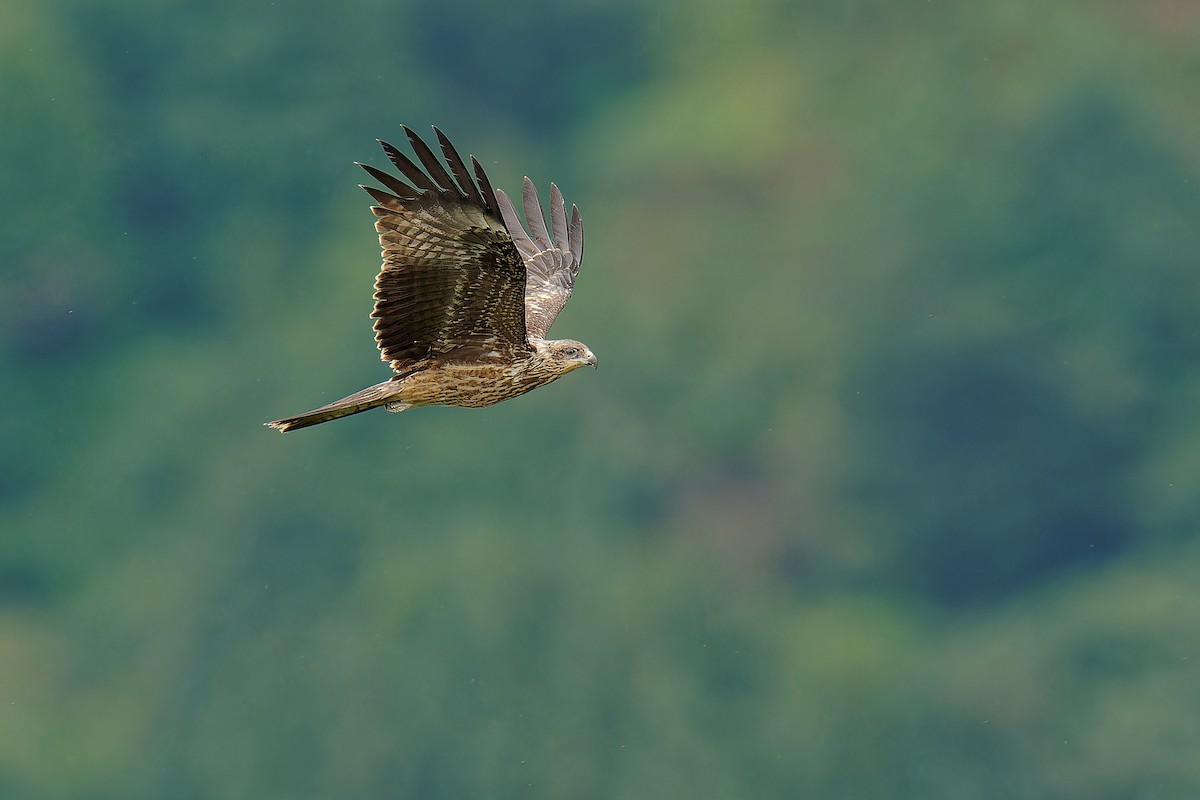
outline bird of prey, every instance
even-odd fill
[[[536,189],[527,176],[523,188],[524,227],[511,200],[502,190],[494,189],[477,159],[470,157],[473,174],[446,136],[434,127],[445,165],[419,136],[402,125],[419,165],[388,143],[379,141],[386,155],[405,180],[363,163],[362,168],[387,190],[361,186],[371,197],[384,262],[375,282],[374,331],[379,350],[394,372],[390,379],[304,414],[267,423],[270,427],[286,432],[379,407],[395,412],[428,405],[483,407],[509,399],[551,382],[582,366],[596,366],[596,358],[585,344],[569,339],[546,339],[547,332],[570,297],[583,255],[583,221],[573,205],[569,223],[563,196],[555,184],[550,183],[549,231]]]

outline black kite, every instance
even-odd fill
[[[528,233],[508,196],[493,188],[477,159],[470,157],[474,176],[446,136],[434,127],[445,165],[412,130],[402,127],[423,170],[389,143],[380,142],[386,155],[408,182],[368,165],[359,165],[389,191],[363,186],[378,205],[372,206],[384,260],[375,284],[374,328],[377,345],[394,372],[390,379],[307,413],[266,424],[281,431],[298,429],[381,406],[394,413],[425,405],[483,407],[509,399],[551,382],[580,367],[596,365],[594,354],[579,341],[544,338],[570,297],[583,253],[583,231],[579,210],[573,206],[569,224],[564,199],[555,184],[550,184],[550,231],[533,182],[525,177],[522,202]]]

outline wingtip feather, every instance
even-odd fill
[[[561,248],[568,247],[568,232],[565,202],[561,192],[555,183],[551,182],[550,187],[550,204],[551,230],[555,245]]]
[[[437,127],[433,126],[440,148],[453,176],[460,195],[470,201],[486,208],[487,204],[471,176],[470,172],[457,150],[447,136]]]
[[[458,190],[444,167],[421,137],[405,126],[401,125],[413,150],[433,181],[437,186],[439,191]]]
[[[366,164],[358,164],[361,168],[377,181],[393,192],[397,198],[413,199],[419,196],[419,192],[393,175]]]
[[[470,158],[478,184],[488,210],[496,214],[500,213],[495,191],[482,166],[472,154]]]
[[[547,229],[543,211],[537,191],[535,186],[529,177],[525,176],[523,182],[523,204],[526,221],[529,231],[541,249],[549,249],[552,245],[549,232]]]
[[[577,270],[582,261],[584,245],[583,227],[582,222],[581,215],[577,206],[573,204],[569,232],[569,248],[572,254],[573,269]]]
[[[498,203],[498,210],[511,239],[525,259],[537,252],[538,248],[533,241],[523,226],[513,203],[506,193],[501,189],[495,189],[495,193]]]

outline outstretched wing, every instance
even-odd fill
[[[422,168],[386,142],[380,142],[384,152],[407,181],[367,165],[359,165],[389,191],[363,186],[377,203],[373,208],[384,260],[375,284],[374,329],[381,356],[398,373],[420,360],[437,355],[459,360],[509,358],[528,351],[524,303],[526,268],[501,216],[496,195],[480,164],[471,156],[475,178],[443,132],[434,128],[446,166],[412,130],[402,127]]]
[[[579,210],[573,204],[570,223],[568,227],[565,203],[561,193],[554,183],[550,184],[550,218],[553,237],[547,229],[542,207],[535,187],[527,176],[523,186],[523,205],[525,218],[533,237],[523,227],[512,202],[502,190],[496,190],[500,213],[516,247],[524,261],[528,274],[525,287],[525,316],[527,333],[532,338],[544,338],[571,295],[583,255],[583,228]]]

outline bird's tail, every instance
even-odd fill
[[[395,381],[386,381],[362,390],[332,403],[303,414],[266,423],[266,426],[285,432],[303,428],[372,409],[386,404],[394,400],[399,386]]]

